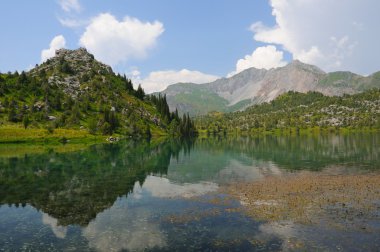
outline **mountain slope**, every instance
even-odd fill
[[[290,91],[279,96],[269,103],[264,103],[250,107],[244,111],[224,114],[211,114],[197,118],[197,128],[215,134],[231,132],[230,133],[244,132],[248,134],[266,131],[279,130],[286,130],[316,128],[338,128],[361,129],[365,128],[376,129],[380,129],[380,89],[372,89],[359,94],[338,96],[325,96],[321,93],[315,92],[302,93]]]
[[[183,113],[189,112],[194,115],[206,114],[213,110],[223,112],[240,110],[245,108],[249,105],[258,104],[271,101],[281,94],[290,91],[295,91],[305,93],[309,91],[317,91],[329,96],[348,94],[353,94],[373,88],[380,87],[380,72],[374,74],[370,76],[365,77],[349,72],[341,72],[325,73],[316,66],[305,64],[296,60],[283,67],[268,70],[251,68],[229,78],[223,78],[210,83],[198,85],[193,84],[191,90],[187,89],[184,92],[184,84],[177,84],[170,86],[165,90],[162,93],[167,95],[169,105],[172,110],[176,108]],[[212,96],[215,101],[219,96],[228,102],[221,102],[216,106],[211,106],[207,99],[199,100],[199,96],[206,92],[208,96]],[[203,110],[196,109],[201,101]]]
[[[133,136],[148,136],[152,134],[165,134],[170,133],[174,134],[185,133],[184,128],[188,131],[193,130],[191,121],[187,117],[184,121],[174,113],[170,113],[165,97],[147,97],[141,87],[134,91],[132,82],[124,76],[116,75],[109,66],[97,61],[85,48],[74,50],[61,49],[56,52],[56,56],[50,59],[26,73],[0,74],[0,121],[4,124],[16,125],[23,123],[24,128],[47,128],[52,131],[56,128],[86,129],[92,133],[111,134],[115,132],[121,134]]]

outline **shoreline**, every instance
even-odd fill
[[[0,128],[0,145],[5,144],[54,144],[71,143],[90,144],[101,143],[105,143],[110,142],[106,140],[111,136],[97,134],[96,135],[90,134],[87,130],[83,129],[66,129],[60,128],[54,129],[51,133],[46,129],[31,128],[25,129],[21,127],[8,127],[4,126]],[[119,134],[113,134],[112,136],[121,139],[128,138],[127,136],[123,136]],[[152,138],[159,138],[167,136],[163,135],[152,134]]]
[[[198,130],[199,136],[203,137],[214,136],[230,136],[237,137],[235,136],[254,137],[271,135],[276,136],[287,136],[310,135],[315,135],[338,134],[344,134],[367,133],[379,133],[380,129],[378,128],[362,127],[364,128],[347,128],[339,127],[341,128],[329,127],[324,128],[320,127],[300,128],[293,127],[288,128],[278,128],[270,130],[266,130],[262,128],[253,129],[249,130],[228,130],[224,133],[223,131],[214,133],[212,132],[207,133],[207,130],[201,129],[203,130]]]

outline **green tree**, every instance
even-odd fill
[[[31,122],[29,116],[30,115],[25,114],[23,117],[23,125],[26,130],[28,126],[29,126]]]
[[[139,84],[138,88],[136,92],[136,97],[141,100],[144,100],[145,94],[144,90],[143,89],[140,84]]]
[[[9,105],[8,114],[8,121],[12,122],[16,122],[18,121],[17,117],[16,108],[16,104],[14,100],[12,100]]]
[[[88,129],[89,133],[94,135],[94,133],[95,135],[98,129],[98,122],[95,118],[91,118],[88,122]]]
[[[106,122],[104,123],[103,124],[101,130],[103,135],[112,135],[113,131],[112,133],[111,125],[107,122]]]
[[[150,139],[152,136],[150,128],[150,125],[148,124],[146,125],[145,136]]]

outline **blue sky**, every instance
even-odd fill
[[[380,20],[376,12],[380,7],[377,0],[350,1],[312,0],[132,0],[62,0],[44,1],[12,0],[2,2],[3,11],[0,20],[3,25],[0,43],[0,72],[27,69],[54,55],[55,49],[62,47],[73,49],[84,46],[99,59],[112,66],[117,72],[126,73],[149,92],[161,90],[170,84],[181,81],[189,81],[200,83],[235,74],[249,67],[266,68],[279,67],[294,59],[317,65],[325,71],[348,70],[362,74],[369,74],[380,69],[380,55],[378,47],[380,37],[377,32]]]
[[[119,20],[126,16],[135,17],[142,21],[153,22],[157,20],[163,23],[165,31],[158,39],[157,46],[150,51],[149,56],[143,59],[132,59],[117,67],[119,71],[123,71],[122,67],[128,68],[137,67],[143,72],[147,73],[160,69],[174,69],[178,68],[196,69],[208,73],[222,76],[232,70],[236,61],[242,55],[250,53],[260,43],[254,42],[249,28],[252,23],[259,20],[263,20],[270,24],[274,23],[269,4],[265,1],[256,1],[248,0],[240,1],[238,6],[235,1],[230,0],[226,1],[183,0],[179,1],[167,0],[162,1],[142,0],[80,1],[81,9],[80,13],[67,13],[62,9],[57,1],[38,1],[12,0],[5,3],[4,10],[8,10],[0,18],[1,23],[8,25],[2,36],[0,51],[1,55],[0,70],[5,71],[17,69],[21,70],[40,62],[41,50],[48,47],[49,43],[55,36],[62,34],[66,40],[67,47],[73,49],[79,47],[79,39],[86,27],[78,27],[74,29],[62,26],[58,19],[66,17],[85,21],[101,13],[109,13],[113,15]]]

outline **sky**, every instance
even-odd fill
[[[53,56],[56,49],[62,48],[73,49],[84,47],[99,60],[113,67],[114,71],[126,75],[134,81],[135,85],[141,84],[147,93],[164,90],[170,84],[181,82],[206,83],[222,77],[229,77],[251,67],[270,69],[283,66],[295,59],[318,66],[325,71],[351,71],[363,75],[367,75],[380,70],[380,33],[378,32],[380,1],[376,0],[129,0],[59,0],[40,1],[20,0],[4,0],[2,3],[0,49],[0,72],[27,70]]]

